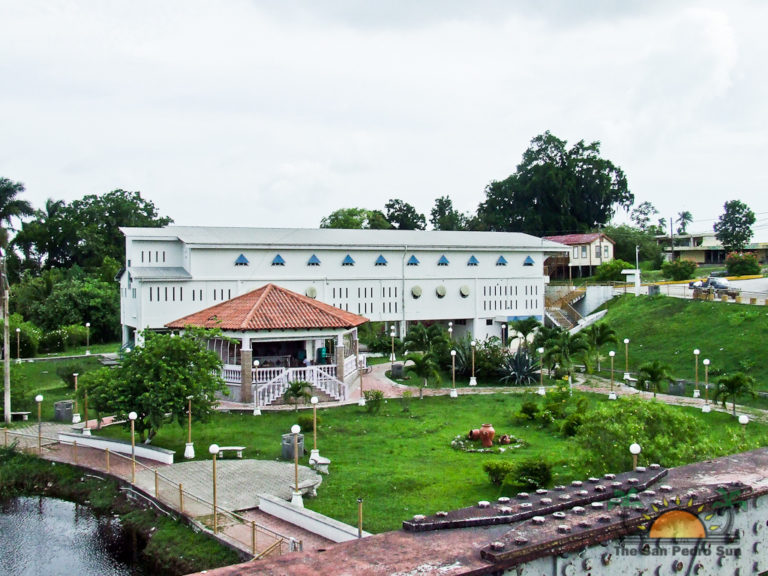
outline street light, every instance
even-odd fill
[[[394,363],[396,359],[395,354],[394,344],[395,334],[395,327],[396,326],[392,325],[390,330],[391,344],[391,353],[390,360],[392,364],[392,365],[391,369],[393,373],[394,367]]]
[[[453,327],[453,322],[449,322],[448,325],[448,329],[449,337],[452,341]]]
[[[741,425],[742,425],[743,433],[743,437],[746,442],[746,427],[749,422],[749,418],[747,415],[743,414],[739,416],[738,420]]]
[[[362,357],[358,356],[358,373],[360,389],[360,396],[358,402],[358,406],[365,406],[366,402],[364,394],[363,385],[363,362]]]
[[[130,421],[131,435],[131,452],[132,468],[131,483],[135,485],[135,470],[136,466],[135,453],[135,421],[137,418],[137,414],[134,410],[127,415]]]
[[[218,531],[217,496],[217,475],[216,466],[217,456],[220,450],[219,446],[216,444],[211,444],[209,447],[209,452],[212,456],[212,467],[213,489],[213,529],[215,535]]]
[[[638,461],[638,456],[641,452],[641,447],[638,443],[634,443],[630,445],[629,450],[632,455],[633,459],[633,470],[637,469]]]
[[[625,367],[624,380],[629,380],[630,376],[629,370],[628,351],[628,347],[630,340],[629,338],[625,338],[623,341],[625,345]]]
[[[86,325],[86,355],[90,355],[89,344],[90,326],[91,326],[90,322],[86,322],[85,327]]]
[[[705,405],[708,404],[708,369],[710,364],[710,360],[708,359],[704,359],[703,361],[705,372]]]
[[[455,386],[455,364],[456,350],[452,349],[450,352],[452,360],[452,388],[450,394],[450,398],[457,398],[457,392]]]
[[[319,401],[317,397],[314,396],[309,400],[313,407],[313,448],[310,454],[310,461],[319,458],[319,451],[317,447],[317,405]]]
[[[476,386],[477,383],[475,375],[475,355],[476,341],[472,339],[471,343],[472,359],[472,373],[469,384],[471,386]]]
[[[291,503],[298,506],[303,507],[303,501],[301,493],[299,490],[298,469],[298,460],[299,456],[298,451],[298,436],[301,430],[300,425],[296,424],[291,427],[291,432],[293,435],[293,447],[295,470],[295,477],[294,494],[293,492]]]
[[[610,389],[609,400],[616,400],[617,396],[614,392],[613,388],[614,382],[614,365],[615,351],[612,350],[608,353],[611,361],[611,370]]]
[[[504,323],[501,325],[502,339],[502,345],[506,347],[507,343],[507,335],[506,337],[507,331],[507,325],[508,324]]]
[[[698,372],[699,360],[700,350],[694,348],[693,353],[695,357],[695,388],[693,393],[693,397],[696,398],[700,397],[700,392],[698,386]]]
[[[78,424],[81,420],[78,407],[78,394],[77,396],[78,388],[78,379],[79,373],[73,373],[74,380],[75,400],[74,410],[72,422],[74,424]]]
[[[43,399],[42,395],[38,394],[35,398],[36,403],[37,401],[38,423],[38,454],[41,455],[42,440],[42,436],[41,413],[41,406]]]
[[[546,393],[545,389],[543,385],[543,374],[544,368],[543,359],[544,351],[545,351],[543,347],[538,347],[537,351],[540,356],[540,386],[538,392],[539,395],[544,396]]]
[[[20,362],[20,334],[21,330],[18,326],[15,330],[16,331],[17,339],[17,356],[16,363],[19,364]]]
[[[194,447],[192,440],[192,399],[194,398],[193,394],[186,397],[188,404],[187,408],[188,416],[188,439],[185,447],[184,458],[191,459],[195,457]]]
[[[254,372],[253,370],[255,389],[254,399],[254,403],[253,416],[261,416],[259,393],[258,386],[258,369],[260,364],[259,360],[254,360],[253,362]]]

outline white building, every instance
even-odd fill
[[[544,287],[549,278],[542,273],[545,257],[569,250],[564,245],[519,233],[364,230],[183,227],[171,226],[163,228],[120,228],[126,237],[126,268],[120,277],[123,344],[133,341],[137,329],[163,329],[167,323],[272,283],[375,321],[395,324],[402,336],[407,321],[453,321],[456,337],[468,332],[476,338],[501,335],[501,327],[509,321],[532,316],[542,320],[544,311]]]

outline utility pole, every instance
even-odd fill
[[[5,252],[0,259],[0,292],[3,302],[3,334],[4,338],[3,347],[4,377],[4,420],[6,425],[10,425],[11,421],[11,394],[10,371],[9,308],[9,286],[6,273],[6,265]]]

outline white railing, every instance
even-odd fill
[[[354,373],[357,369],[357,365],[356,356],[352,355],[345,358],[344,363],[344,372],[345,378]]]
[[[347,386],[336,378],[336,366],[328,365],[312,366],[304,368],[260,368],[255,372],[252,387],[254,396],[257,400],[259,406],[267,406],[284,394],[291,382],[304,381],[311,383],[312,387],[322,391],[338,401],[345,400],[348,395]]]

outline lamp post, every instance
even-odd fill
[[[703,361],[705,372],[705,405],[708,404],[708,387],[709,389],[708,380],[708,369],[710,364],[710,360],[708,359],[704,359]]]
[[[90,322],[86,322],[85,326],[86,328],[86,355],[90,355],[89,345],[90,327],[91,326]]]
[[[361,498],[357,498],[358,508],[358,538],[362,538],[363,513],[363,498],[359,497]]]
[[[184,457],[188,459],[191,459],[195,457],[194,447],[192,440],[192,399],[194,398],[193,394],[186,397],[187,401],[188,425],[188,437],[187,442],[185,446]]]
[[[698,386],[698,379],[699,381],[698,372],[699,360],[700,350],[694,348],[693,353],[695,357],[695,388],[693,393],[693,397],[696,398],[700,397],[700,392]]]
[[[21,329],[17,327],[15,330],[16,331],[17,339],[17,356],[16,363],[19,364],[20,362],[20,335]]]
[[[743,414],[741,415],[740,415],[738,419],[740,425],[741,424],[742,425],[743,433],[744,440],[746,440],[746,427],[749,422],[749,418],[747,415]]]
[[[502,341],[502,345],[506,347],[507,345],[507,325],[508,324],[504,323],[501,325]]]
[[[452,388],[450,394],[450,398],[457,398],[457,392],[455,386],[455,364],[456,350],[452,349],[450,353],[452,361]]]
[[[449,339],[453,340],[452,339],[453,329],[453,323],[452,321],[448,323],[448,327]]]
[[[358,355],[358,373],[360,388],[360,397],[358,401],[358,406],[365,406],[366,402],[364,394],[363,385],[363,362],[362,358]]]
[[[293,435],[293,447],[295,475],[294,491],[292,496],[291,503],[298,506],[303,507],[303,501],[301,493],[299,489],[298,470],[298,460],[299,456],[298,449],[298,436],[301,430],[300,425],[296,424],[291,427],[291,432]]]
[[[610,389],[609,400],[616,400],[617,396],[614,392],[613,385],[614,387],[614,365],[615,351],[612,350],[608,353],[611,361],[611,370]]]
[[[539,395],[544,396],[546,393],[545,389],[543,385],[543,378],[544,366],[543,361],[544,351],[545,351],[543,347],[538,347],[537,351],[540,356],[540,386],[538,392]]]
[[[73,373],[74,381],[75,398],[74,411],[72,419],[72,423],[75,424],[79,423],[81,420],[78,407],[78,394],[77,396],[78,388],[78,379],[79,373]]]
[[[317,405],[319,400],[316,396],[312,396],[310,401],[312,405],[313,409],[313,448],[310,454],[310,461],[319,459],[319,451],[317,447]]]
[[[82,431],[83,435],[89,436],[91,435],[89,426],[88,421],[88,396],[87,385],[84,389],[84,427]]]
[[[219,446],[216,444],[211,444],[209,447],[209,452],[212,456],[212,468],[213,490],[213,529],[215,535],[218,531],[217,496],[217,467],[216,469],[217,456],[220,450]]]
[[[633,470],[637,469],[638,461],[638,456],[641,452],[641,447],[638,443],[634,443],[630,445],[629,450],[632,455],[633,459]]]
[[[625,347],[625,367],[624,380],[628,380],[630,378],[629,367],[628,352],[628,348],[630,340],[629,338],[624,338],[623,343],[624,341]]]
[[[137,418],[137,414],[134,410],[127,415],[130,421],[131,437],[131,464],[132,468],[131,477],[131,483],[135,485],[135,463],[136,465],[135,456],[135,421]]]
[[[475,375],[475,357],[476,341],[472,339],[471,343],[472,363],[472,373],[469,384],[471,386],[476,386],[477,383]]]
[[[37,405],[38,411],[37,409],[38,423],[38,454],[41,455],[42,439],[41,411],[41,406],[43,399],[44,399],[42,395],[38,394],[35,398]]]
[[[391,344],[391,351],[390,360],[392,365],[391,368],[393,373],[394,363],[396,359],[395,354],[394,344],[395,334],[395,327],[396,326],[392,325],[390,330]]]
[[[253,373],[253,381],[255,385],[254,403],[253,416],[261,416],[259,393],[258,386],[258,369],[260,364],[259,360],[254,360],[253,363],[254,370]]]

